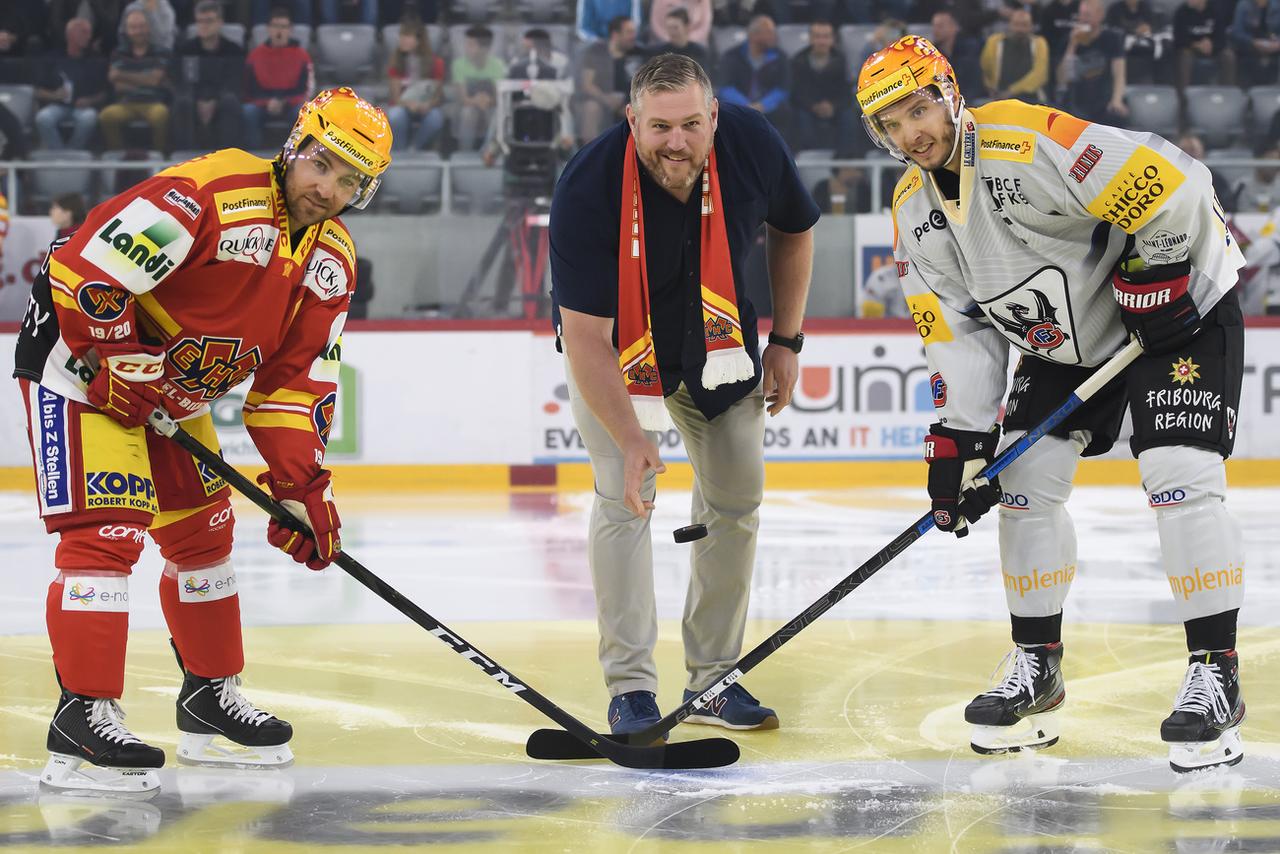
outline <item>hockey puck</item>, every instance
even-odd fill
[[[707,536],[708,531],[705,524],[695,524],[679,528],[673,531],[673,537],[676,543],[684,543],[699,540]]]

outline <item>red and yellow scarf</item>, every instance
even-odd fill
[[[618,283],[618,334],[621,372],[642,429],[651,430],[670,429],[671,422],[665,406],[661,380],[654,350],[645,251],[644,222],[637,155],[633,136],[628,136],[624,159]],[[714,146],[702,177],[700,268],[703,325],[707,359],[701,376],[702,387],[709,389],[753,377],[754,365],[744,347],[718,177]]]

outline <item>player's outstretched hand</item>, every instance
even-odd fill
[[[795,352],[785,347],[771,344],[766,347],[762,356],[763,388],[769,415],[775,416],[785,408],[791,401],[798,376],[798,357]]]
[[[93,349],[99,362],[97,372],[86,388],[88,402],[126,428],[135,428],[145,424],[153,411],[161,406],[161,394],[155,384],[160,382],[164,373],[164,348],[131,342],[97,344]]]
[[[624,460],[624,503],[636,516],[643,517],[655,508],[654,502],[642,498],[641,491],[647,472],[652,469],[655,473],[660,474],[666,471],[657,448],[643,433],[628,444],[623,448]]]
[[[256,480],[268,488],[273,497],[301,521],[305,522],[314,534],[313,538],[292,530],[273,519],[269,522],[267,537],[269,542],[312,570],[321,570],[328,566],[341,549],[340,532],[341,523],[334,504],[330,471],[322,469],[310,483],[301,485],[275,479],[269,472],[262,473]]]
[[[925,440],[925,458],[928,463],[928,492],[931,499],[934,524],[941,530],[953,532],[957,537],[968,536],[968,523],[974,522],[999,502],[1001,493],[997,478],[989,479],[977,476],[993,459],[999,435],[998,425],[988,432],[956,430],[935,422]]]

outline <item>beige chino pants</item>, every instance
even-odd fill
[[[707,525],[708,536],[691,544],[692,572],[684,609],[682,629],[689,689],[701,689],[740,658],[754,561],[764,478],[763,451],[765,408],[760,386],[710,422],[696,408],[685,386],[666,399],[666,406],[684,442],[694,473],[691,520]],[[657,634],[650,519],[637,517],[623,504],[624,455],[588,407],[566,369],[573,417],[590,457],[596,492],[590,521],[588,551],[597,605],[600,638],[599,657],[611,697],[637,690],[657,691],[658,681],[653,655]],[[642,486],[641,495],[650,501],[656,492],[656,475],[649,471]],[[647,434],[656,444],[658,433]]]

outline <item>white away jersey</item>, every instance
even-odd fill
[[[1005,387],[1009,344],[1023,354],[1068,365],[1095,366],[1112,356],[1127,340],[1110,279],[1120,258],[1137,254],[1150,266],[1191,260],[1188,290],[1203,315],[1234,286],[1244,259],[1225,225],[1225,217],[1214,196],[1209,170],[1162,137],[1086,122],[1054,109],[1002,100],[964,112],[961,124],[960,200],[945,201],[932,176],[911,165],[895,189],[893,205],[897,270],[910,313],[922,338],[934,381],[939,419],[955,429],[986,430],[994,424]]]

